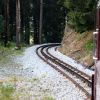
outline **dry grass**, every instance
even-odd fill
[[[93,62],[92,55],[93,57],[93,51],[92,53],[93,49],[93,45],[92,34],[93,31],[88,31],[81,34],[79,33],[77,33],[72,30],[66,33],[65,34],[65,35],[62,41],[62,44],[59,50],[64,54],[74,59],[82,64],[86,66],[90,66]]]

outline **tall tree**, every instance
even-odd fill
[[[31,6],[32,5],[30,1],[31,0],[24,0],[26,1],[21,1],[21,5],[24,5],[22,6],[21,7],[21,36],[22,42],[24,42],[26,44],[30,44],[30,20],[32,16],[31,11],[32,13],[31,9],[32,11]]]
[[[68,24],[72,29],[73,27],[76,31],[81,32],[83,32],[87,30],[93,29],[95,25],[93,24],[95,24],[95,20],[93,19],[95,19],[96,11],[96,2],[98,1],[94,0],[65,0],[65,4],[64,2],[65,7],[69,8],[68,9],[68,13],[67,18]]]
[[[32,12],[33,18],[33,22],[34,36],[34,43],[37,44],[39,43],[39,27],[40,13],[40,0],[32,0],[33,6]]]
[[[21,23],[20,14],[20,0],[16,0],[16,49],[20,49],[20,21]]]
[[[41,45],[42,41],[42,30],[43,26],[42,28],[43,20],[43,0],[40,0],[40,17],[39,30],[39,42]]]
[[[4,12],[5,10],[4,17],[4,35],[5,33],[4,38],[4,44],[5,48],[7,45],[9,32],[9,0],[4,0],[4,10],[5,8]]]
[[[63,3],[57,1],[60,1],[58,0],[47,0],[49,1],[45,0],[44,1],[44,8],[43,23],[43,32],[44,36],[41,38],[44,38],[44,42],[61,42],[62,37],[64,32],[65,24],[66,10],[64,6],[63,7]]]
[[[25,42],[26,44],[30,44],[30,16],[31,18],[30,13],[30,9],[31,11],[30,6],[30,2],[31,1],[27,0],[23,2],[25,3],[24,11],[24,15],[25,13],[24,17],[25,29]]]
[[[9,35],[9,41],[16,41],[15,36],[16,38],[16,4],[15,0],[10,0],[9,3],[10,1],[9,6],[10,4],[9,13],[10,13],[9,16],[9,21],[10,19],[9,24],[10,24],[9,27],[10,27],[9,30],[10,30]]]

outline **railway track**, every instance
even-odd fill
[[[50,53],[48,50],[49,49],[52,47],[47,47],[46,51],[48,55],[52,58],[52,62],[54,59],[55,63],[59,64],[62,68],[67,69],[67,71],[72,72],[75,76],[76,74],[78,78],[79,77],[81,76],[81,79],[86,82],[87,82],[88,86],[91,87],[92,83],[91,85],[91,80],[92,80],[91,76],[90,76],[83,72],[79,70],[74,67],[73,67],[70,65],[60,60],[56,57],[51,54]],[[78,73],[78,74],[77,75],[77,73]]]
[[[79,70],[75,68],[70,65],[69,65],[66,63],[53,56],[54,55],[50,54],[49,50],[52,46],[53,47],[60,45],[61,44],[51,44],[47,45],[44,45],[37,48],[36,51],[37,55],[44,61],[51,66],[56,70],[62,74],[71,81],[80,89],[84,92],[88,99],[89,97],[90,99],[91,93],[91,87],[92,83],[91,80],[91,76],[90,76]]]

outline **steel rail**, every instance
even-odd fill
[[[70,81],[72,81],[78,88],[81,89],[86,95],[88,98],[90,98],[91,94],[87,92],[87,90],[82,87],[79,83],[76,82],[75,80],[74,80],[68,75],[63,71],[55,65],[54,65],[52,63],[47,60],[51,58],[43,52],[43,51],[44,48],[47,48],[48,46],[58,46],[59,44],[49,44],[49,45],[43,45],[43,46],[41,46],[36,49],[36,53],[44,61],[56,70],[65,76],[65,77],[68,78]],[[54,60],[53,63],[56,61]],[[40,53],[39,53],[39,50],[40,50]],[[42,53],[40,54],[40,53]]]
[[[73,67],[70,65],[59,59],[51,54],[48,50],[48,49],[52,48],[50,47],[51,46],[47,47],[46,51],[47,53],[51,58],[53,60],[62,67],[67,70],[73,72],[73,74],[77,75],[77,76],[82,78],[85,82],[87,82],[90,87],[92,86],[92,80],[91,76],[88,75],[80,70],[79,70],[74,67]],[[52,47],[53,47],[53,46],[52,45]]]

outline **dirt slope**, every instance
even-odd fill
[[[59,47],[60,52],[61,52],[66,55],[74,59],[79,62],[83,65],[88,66],[92,66],[93,64],[93,58],[92,60],[93,56],[93,41],[92,37],[93,37],[92,35],[93,31],[90,31],[82,33],[83,34],[77,33],[71,29],[66,29],[65,32],[61,45],[60,49]]]

